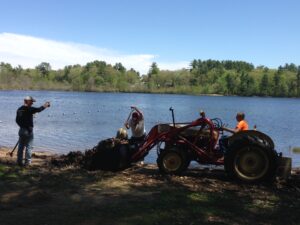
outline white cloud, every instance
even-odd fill
[[[79,64],[83,65],[94,60],[104,61],[111,64],[115,64],[116,62],[120,62],[128,69],[133,68],[143,74],[147,73],[152,62],[156,61],[160,69],[176,70],[175,69],[187,68],[189,64],[188,62],[175,62],[167,63],[158,61],[158,56],[147,54],[141,54],[131,55],[121,54],[116,51],[110,50],[89,45],[69,42],[62,42],[40,38],[10,33],[0,33],[0,62],[4,62],[12,64],[14,66],[20,65],[25,68],[33,68],[41,62],[49,62],[53,69],[62,68],[67,65]]]

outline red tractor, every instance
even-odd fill
[[[173,109],[169,108],[172,112],[173,124],[159,124],[154,126],[147,135],[144,142],[140,145],[136,152],[130,156],[130,162],[136,162],[144,158],[153,147],[157,146],[157,153],[158,155],[157,162],[160,172],[167,174],[179,174],[187,169],[192,160],[200,164],[223,165],[227,174],[234,178],[251,183],[270,179],[274,178],[282,158],[281,154],[278,154],[274,148],[274,143],[270,137],[263,133],[255,130],[242,131],[234,134],[227,138],[220,137],[222,130],[223,124],[220,119],[210,119],[206,117],[204,112],[200,113],[201,117],[196,120],[189,123],[175,123]]]

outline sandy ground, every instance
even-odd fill
[[[34,151],[32,154],[32,165],[35,166],[42,166],[47,164],[51,158],[59,156],[47,151]],[[2,147],[2,149],[0,146],[0,156],[1,162],[4,162],[8,164],[16,164],[17,158],[17,149],[14,151],[12,157],[8,154],[13,150],[11,149]]]

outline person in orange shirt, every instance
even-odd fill
[[[245,114],[242,112],[238,112],[236,116],[236,119],[238,122],[235,128],[235,129],[228,128],[224,127],[221,128],[224,130],[232,133],[236,133],[240,131],[248,130],[248,126],[249,128],[247,121],[245,119]]]
[[[245,119],[245,115],[243,112],[239,112],[238,114],[237,112],[236,118],[237,122],[238,122],[235,128],[233,129],[225,127],[220,128],[225,131],[231,132],[232,133],[236,133],[242,131],[248,130],[248,126],[249,127],[247,122]],[[225,135],[221,135],[223,136],[219,139],[219,146],[220,150],[224,153],[227,151],[228,143],[229,136]],[[223,157],[222,158],[223,160]]]

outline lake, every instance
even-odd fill
[[[293,154],[290,149],[296,146],[300,146],[300,120],[299,116],[300,108],[300,99],[286,98],[237,97],[219,96],[202,96],[155,94],[117,93],[93,93],[71,92],[41,91],[0,91],[0,146],[13,147],[18,140],[18,127],[15,121],[16,110],[23,104],[23,98],[27,95],[33,96],[37,101],[33,106],[40,106],[46,101],[51,101],[51,107],[35,116],[34,143],[34,150],[46,150],[58,153],[65,153],[76,150],[84,151],[96,145],[100,140],[115,136],[117,129],[122,127],[129,114],[131,105],[135,105],[144,112],[146,129],[148,131],[157,123],[171,122],[172,118],[169,109],[172,105],[174,109],[176,122],[186,122],[194,120],[199,117],[199,111],[204,110],[209,118],[219,117],[230,127],[236,127],[235,114],[242,110],[246,115],[246,119],[251,127],[257,124],[257,130],[264,132],[274,139],[276,149],[293,158],[293,167],[300,166],[300,154]],[[146,162],[156,162],[156,151],[152,150],[146,158]]]

